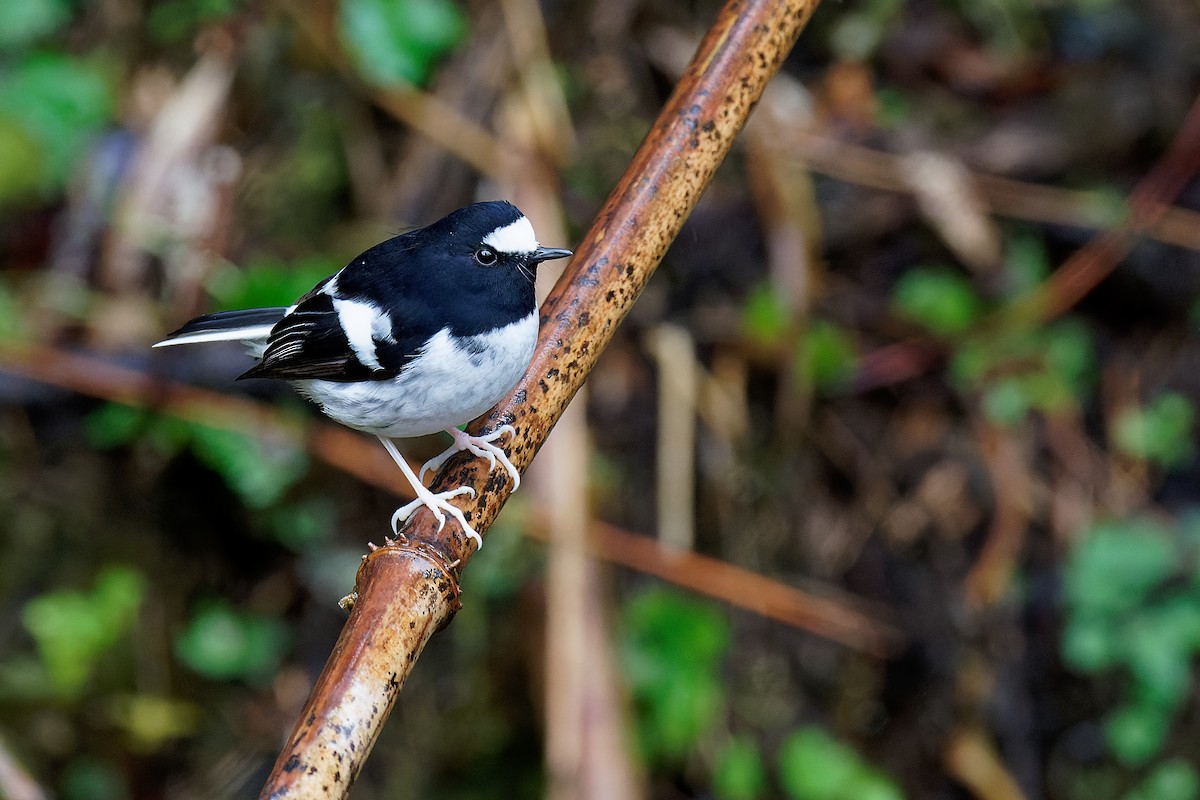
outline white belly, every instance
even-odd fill
[[[326,415],[343,425],[378,435],[400,438],[422,436],[466,423],[488,410],[520,380],[532,357],[538,329],[537,312],[498,331],[469,338],[457,344],[451,340],[447,328],[440,331],[413,361],[408,364],[396,378],[382,381],[342,382],[311,380],[293,381],[296,389],[317,403]]]

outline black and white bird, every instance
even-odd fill
[[[535,270],[539,262],[571,256],[570,250],[541,247],[529,220],[512,204],[496,200],[463,207],[425,228],[403,233],[365,251],[288,307],[263,308],[207,314],[190,321],[154,347],[221,341],[244,341],[259,362],[238,377],[285,379],[336,422],[377,436],[411,484],[417,499],[393,513],[393,531],[421,504],[429,507],[443,526],[448,512],[481,547],[483,540],[449,499],[474,490],[466,486],[435,494],[421,483],[426,471],[435,471],[453,454],[465,450],[503,465],[517,488],[521,476],[495,440],[514,431],[508,424],[480,437],[457,429],[494,405],[518,383],[533,356],[539,321],[534,291]],[[439,431],[450,433],[455,443],[414,474],[390,439],[428,435]]]

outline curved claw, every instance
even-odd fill
[[[419,480],[424,481],[426,472],[431,472],[435,474],[448,459],[460,451],[456,444],[430,459],[423,464],[420,469],[418,475]]]
[[[521,480],[519,472],[502,449],[494,445],[488,444],[484,447],[471,444],[467,448],[477,456],[488,458],[490,463],[489,471],[495,468],[498,459],[514,483],[513,491],[519,488]]]
[[[475,497],[475,490],[468,486],[461,486],[454,489],[439,493],[432,493],[422,487],[423,491],[416,499],[398,509],[392,514],[391,522],[394,533],[399,534],[399,527],[417,508],[424,506],[429,508],[439,522],[438,531],[442,530],[446,522],[445,512],[450,514],[461,526],[465,534],[476,542],[477,550],[483,546],[482,537],[472,528],[459,508],[447,502],[451,498],[465,494]]]
[[[480,436],[473,436],[457,429],[446,430],[454,439],[454,445],[423,464],[418,475],[423,482],[426,471],[436,471],[450,458],[457,453],[465,450],[480,458],[488,458],[490,471],[494,470],[498,461],[503,466],[513,482],[513,491],[519,488],[521,480],[520,474],[503,449],[491,442],[505,435],[516,436],[516,430],[511,424],[504,424],[488,434]]]

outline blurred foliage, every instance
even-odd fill
[[[220,267],[211,274],[205,285],[214,300],[215,310],[229,310],[290,305],[343,265],[322,256],[313,256],[289,262],[259,262],[242,269],[227,265]]]
[[[248,508],[261,509],[274,505],[288,489],[304,476],[308,468],[308,459],[304,451],[291,443],[248,436],[119,404],[107,404],[94,412],[88,419],[87,432],[89,440],[95,447],[108,448],[140,442],[148,443],[163,454],[173,454],[185,448],[224,478],[228,486],[238,494]]]
[[[239,611],[222,599],[213,599],[201,604],[194,612],[186,628],[175,639],[175,653],[183,663],[204,676],[216,680],[241,679],[252,683],[270,681],[286,652],[290,637],[288,628],[278,619]]]
[[[621,663],[633,697],[642,756],[649,765],[682,765],[692,753],[712,752],[709,765],[714,794],[722,800],[748,800],[771,795],[772,774],[768,770],[759,740],[749,732],[730,734],[727,729],[729,687],[722,680],[722,662],[730,657],[731,637],[727,622],[707,604],[665,589],[647,589],[626,602],[619,627]],[[817,727],[805,727],[788,733],[780,750],[775,778],[791,800],[900,800],[905,796],[891,779]]]
[[[153,753],[171,741],[193,735],[198,729],[203,716],[200,706],[193,702],[149,694],[125,694],[115,696],[110,703],[109,715],[113,723],[125,732],[133,751],[141,753]]]
[[[1032,411],[1052,413],[1077,409],[1095,380],[1096,369],[1093,344],[1089,329],[1078,320],[1068,318],[1037,328],[1014,326],[986,336],[969,337],[955,351],[951,364],[951,373],[965,391],[980,394],[983,411],[989,419],[1001,425],[1016,425]]]
[[[1032,50],[1044,46],[1050,35],[1044,20],[1048,8],[1065,9],[1086,15],[1097,15],[1115,4],[1116,0],[993,0],[983,3],[975,3],[970,0],[954,0],[957,9],[987,41],[989,48],[1010,58],[1026,55]],[[830,46],[843,59],[866,59],[874,54],[890,30],[895,29],[906,7],[902,0],[866,0],[840,17],[830,36]]]
[[[34,639],[52,691],[61,698],[71,700],[81,696],[99,660],[119,642],[133,624],[145,593],[145,578],[133,568],[113,566],[100,570],[90,591],[62,590],[44,593],[26,603],[21,615],[22,623]]]
[[[187,37],[194,34],[205,25],[215,22],[231,15],[243,5],[239,0],[158,0],[150,7],[146,22],[147,29],[153,39],[166,44],[181,42]]]
[[[752,288],[743,302],[742,315],[742,329],[745,336],[755,343],[763,345],[776,345],[789,333],[793,326],[792,314],[784,302],[783,298],[771,283],[762,283]]]
[[[1196,800],[1200,795],[1200,776],[1193,765],[1181,758],[1175,758],[1166,761],[1154,768],[1139,785],[1125,795],[1123,800]]]
[[[714,794],[721,800],[750,800],[764,796],[767,788],[767,771],[762,754],[755,739],[747,735],[739,735],[730,738],[718,752],[713,767],[712,785]]]
[[[1120,450],[1129,455],[1146,460],[1164,468],[1177,467],[1189,462],[1195,454],[1195,441],[1193,432],[1195,411],[1190,399],[1179,393],[1169,392],[1161,395],[1144,407],[1128,409],[1117,417],[1115,425],[1115,441]]]
[[[344,148],[347,144],[342,133],[343,121],[338,119],[336,103],[323,104],[310,97],[301,97],[288,104],[285,118],[279,123],[286,143],[278,158],[248,176],[244,190],[246,211],[251,225],[263,235],[277,238],[303,254],[285,263],[295,265],[299,272],[308,275],[321,259],[320,255],[329,245],[328,225],[346,214],[348,174]],[[284,263],[276,253],[262,257],[250,256],[240,267],[252,274],[264,268],[267,276],[280,278],[283,282],[277,291],[292,287],[295,279],[285,274]],[[300,295],[295,293],[285,300],[281,293],[273,305],[290,303]],[[334,264],[331,258],[330,267],[340,268],[345,262]],[[324,278],[331,270],[327,270],[317,277]]]
[[[0,56],[0,146],[0,204],[33,193],[47,194],[63,188],[81,158],[112,116],[114,101],[105,71],[96,61],[52,52],[28,54],[13,64]]]
[[[847,388],[856,373],[858,354],[853,337],[847,329],[829,320],[814,319],[800,331],[798,323],[780,295],[770,283],[763,283],[752,288],[744,300],[741,311],[741,326],[744,336],[754,345],[766,348],[780,348],[793,351],[798,377],[821,393],[835,393]]]
[[[620,650],[621,661],[637,711],[640,750],[646,762],[675,761],[685,756],[696,742],[713,729],[723,710],[724,688],[719,667],[729,645],[729,628],[723,617],[709,606],[690,600],[666,589],[651,589],[632,599],[622,610]]]
[[[779,754],[779,765],[782,785],[791,800],[900,800],[905,796],[892,780],[859,757],[855,751],[833,739],[822,730],[807,727],[794,733],[784,741]]]
[[[448,0],[344,0],[339,4],[341,33],[358,68],[368,79],[383,85],[402,83],[424,85],[428,80],[437,61],[466,36],[466,21],[458,6]]]
[[[71,16],[70,3],[66,0],[30,0],[26,2],[9,4],[4,11],[3,23],[0,27],[0,51],[10,51],[28,46],[43,37],[56,31],[68,22]]]
[[[982,304],[971,283],[967,278],[944,267],[917,267],[905,273],[895,288],[894,303],[901,314],[923,325],[936,334],[948,336],[962,333],[974,326],[982,312]]]
[[[1109,714],[1105,726],[1106,738],[1115,755],[1126,764],[1143,764],[1160,752],[1175,717],[1192,691],[1192,659],[1200,650],[1200,513],[1183,518],[1178,528],[1144,517],[1098,522],[1085,531],[1073,549],[1064,568],[1064,597],[1067,613],[1062,645],[1064,660],[1075,669],[1090,675],[1116,671],[1129,677],[1123,703]]]
[[[71,760],[64,769],[59,782],[61,796],[66,800],[124,800],[131,796],[122,771],[113,763],[90,756],[80,756]]]
[[[857,371],[858,352],[850,332],[835,323],[823,320],[814,320],[805,332],[797,351],[801,375],[806,376],[809,382],[819,391],[831,393],[847,388]]]

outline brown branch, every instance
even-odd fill
[[[1109,212],[1096,204],[1096,193],[1026,182],[971,170],[970,176],[992,212],[1002,217],[1085,228],[1101,228],[1112,222]],[[780,142],[780,147],[806,163],[812,170],[844,182],[904,194],[913,193],[904,176],[901,156],[814,133],[802,133]],[[1144,219],[1140,231],[1143,235],[1176,246],[1200,250],[1200,213],[1188,209],[1166,206],[1152,219]]]
[[[589,549],[604,559],[663,579],[698,593],[723,600],[732,605],[780,622],[808,630],[879,658],[895,655],[903,644],[903,636],[897,628],[858,611],[844,601],[820,597],[731,564],[701,554],[668,550],[651,538],[633,534],[597,521],[591,527]]]
[[[731,0],[720,14],[662,113],[580,246],[573,263],[545,304],[538,351],[523,380],[512,394],[472,427],[473,432],[507,421],[517,429],[508,449],[517,467],[525,469],[580,386],[678,232],[771,77],[776,72],[816,6],[816,0]],[[443,568],[469,557],[468,540],[452,522],[440,532],[431,514],[419,509],[405,526],[403,543],[371,553],[358,577],[358,603],[261,795],[268,798],[343,797],[360,768],[403,682],[429,636],[384,641],[374,633],[380,625],[406,626],[407,620],[384,619],[379,609],[399,593],[422,600],[420,630],[432,631],[450,619],[456,603]],[[459,457],[450,461],[434,481],[434,489],[463,484],[477,490],[476,499],[461,504],[473,525],[483,532],[495,518],[510,490],[502,472],[489,473],[485,462]],[[370,656],[391,664],[388,669],[356,672],[339,660],[382,645],[395,646]],[[411,559],[413,552],[441,552],[426,571],[377,568],[374,563]],[[365,706],[375,712],[369,715],[354,713]]]
[[[1057,317],[1073,307],[1112,272],[1133,247],[1138,237],[1161,221],[1175,198],[1180,194],[1200,168],[1200,98],[1196,98],[1167,152],[1137,185],[1129,199],[1130,215],[1121,225],[1097,237],[1072,255],[1040,288],[1033,298],[1016,309],[1016,313],[1031,311],[1041,319]]]
[[[93,356],[42,345],[19,345],[0,341],[0,369],[81,394],[141,408],[249,436],[292,440],[326,463],[366,483],[404,497],[406,501],[412,498],[411,490],[374,440],[330,424],[305,424],[266,404],[167,381],[136,369],[114,364]],[[854,609],[860,601],[827,599],[835,590],[818,586],[814,595],[765,576],[703,555],[668,552],[650,538],[601,522],[592,522],[588,535],[588,549],[591,556],[631,569],[829,639],[850,648],[877,655],[890,654],[903,637],[895,626]],[[538,521],[524,530],[531,538],[546,541],[546,521]]]
[[[258,438],[272,438],[296,443],[318,458],[367,483],[411,499],[413,493],[384,452],[353,431],[329,424],[309,425],[263,403],[172,382],[139,370],[107,362],[96,357],[31,343],[0,342],[0,368],[35,380],[108,401],[157,411],[191,422]]]
[[[1018,299],[991,315],[983,324],[985,330],[1041,323],[1064,315],[1113,272],[1142,236],[1151,234],[1180,211],[1169,206],[1200,170],[1200,98],[1197,98],[1173,139],[1167,152],[1137,184],[1129,197],[1129,217],[1119,225],[1098,234],[1070,256],[1049,278],[1026,296]],[[948,349],[947,343],[922,339],[914,341],[893,343],[863,358],[864,375],[858,387],[864,391],[914,378],[941,361]]]

